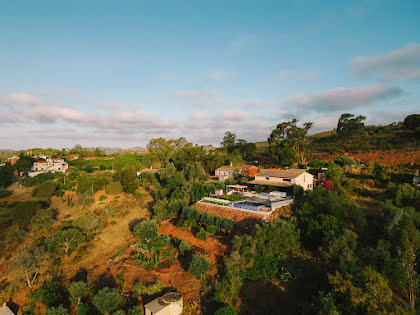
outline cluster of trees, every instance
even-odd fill
[[[215,288],[215,300],[222,303],[233,306],[238,299],[244,281],[251,280],[271,279],[277,276],[279,272],[284,272],[285,269],[280,267],[286,265],[286,261],[289,256],[296,254],[300,247],[299,233],[295,219],[288,221],[281,219],[276,220],[260,225],[256,225],[252,235],[235,236],[233,243],[233,247],[230,256],[225,261],[225,267],[222,278],[216,281]]]
[[[32,297],[35,301],[38,301],[47,307],[45,313],[48,315],[66,315],[70,314],[70,310],[76,310],[79,315],[86,315],[94,313],[107,314],[114,314],[143,315],[143,308],[136,303],[134,299],[131,300],[124,297],[116,288],[104,287],[98,287],[89,284],[83,280],[74,281],[68,287],[64,287],[62,279],[55,278],[51,280],[44,282],[42,286],[33,292]],[[39,310],[33,304],[24,310],[24,314],[37,314]]]

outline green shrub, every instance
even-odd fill
[[[159,235],[156,221],[152,220],[147,221],[147,220],[141,222],[134,226],[133,231],[133,235],[139,238],[144,240],[149,241],[157,239]]]
[[[207,234],[205,230],[203,229],[205,228],[200,227],[199,231],[196,234],[196,238],[200,239],[201,240],[206,240],[207,238]]]
[[[71,228],[61,229],[55,232],[50,236],[45,239],[45,242],[47,249],[60,255],[68,255],[76,248],[78,244],[86,239],[85,235],[77,228]]]
[[[110,195],[113,195],[122,193],[123,189],[123,187],[121,183],[119,182],[110,182],[105,188],[106,193]]]
[[[69,311],[61,305],[57,306],[59,307],[48,307],[45,312],[45,315],[68,315],[69,313]]]
[[[228,306],[225,306],[220,308],[213,314],[216,315],[235,315],[238,313],[235,310]]]
[[[80,303],[82,304],[79,304],[77,308],[78,314],[79,315],[87,315],[91,314],[89,307],[89,305],[84,303]]]
[[[7,189],[1,188],[0,189],[0,198],[4,198],[9,196],[13,193],[12,192],[5,190]]]
[[[57,189],[57,185],[53,182],[52,181],[48,181],[41,184],[32,191],[32,196],[39,198],[50,199],[55,193]]]
[[[102,195],[99,197],[99,201],[102,201],[107,199],[107,196],[106,195]]]
[[[153,283],[145,286],[144,291],[147,295],[153,295],[162,291],[164,286],[162,282],[158,280],[157,280]]]
[[[32,217],[41,209],[41,204],[37,201],[25,201],[19,203],[13,208],[12,212],[12,216],[15,223],[22,227],[24,227],[28,225],[31,221]]]
[[[63,300],[63,296],[61,292],[61,284],[59,280],[51,280],[53,281],[46,282],[38,289],[34,292],[34,296],[37,300],[41,300],[41,303],[47,306],[47,307],[56,306],[61,304]]]
[[[142,307],[135,305],[137,306],[133,306],[128,312],[128,315],[143,315],[143,308],[140,308]]]

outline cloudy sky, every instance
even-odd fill
[[[115,1],[71,1],[41,0],[37,1],[0,1],[0,148],[16,149],[32,147],[115,146],[120,147],[143,146],[153,137],[175,138],[183,136],[192,142],[202,144],[217,144],[228,129],[247,141],[265,140],[277,123],[296,117],[302,122],[314,121],[313,133],[334,128],[341,113],[348,112],[367,115],[369,123],[384,124],[402,120],[406,115],[420,111],[420,0],[328,1],[305,0],[275,1],[195,1]]]

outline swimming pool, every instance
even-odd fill
[[[257,202],[246,200],[242,201],[239,201],[234,203],[233,206],[237,208],[249,210],[256,211],[258,211],[258,207],[263,206],[265,206],[265,203]]]

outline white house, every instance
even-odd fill
[[[14,314],[7,305],[6,303],[3,303],[2,307],[0,307],[0,315],[14,315]]]
[[[270,169],[262,169],[259,173],[255,175],[255,179],[247,183],[249,184],[256,185],[268,186],[281,187],[290,187],[294,185],[294,184],[302,186],[304,190],[313,189],[313,175],[309,173],[304,169],[290,169],[286,170]]]
[[[145,309],[145,315],[181,315],[183,308],[183,299],[181,294],[177,292],[169,292],[158,298],[144,305]]]
[[[28,175],[32,177],[33,177],[41,173],[51,172],[55,173],[56,172],[62,172],[64,173],[68,168],[68,163],[66,162],[62,159],[46,159],[48,160],[34,162],[31,171]]]
[[[241,173],[246,176],[250,177],[254,177],[255,175],[258,171],[258,167],[251,165],[238,165],[234,166],[230,165],[225,165],[220,167],[215,170],[215,176],[218,177],[219,181],[223,181],[234,176],[235,172],[237,172]]]

